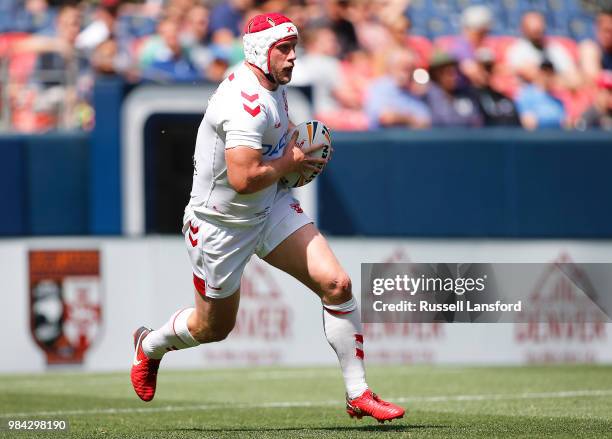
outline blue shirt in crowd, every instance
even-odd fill
[[[565,110],[561,101],[539,87],[531,84],[524,87],[520,90],[516,99],[517,108],[521,116],[527,113],[534,115],[537,120],[539,128],[557,128],[561,127],[565,116]]]
[[[231,30],[234,36],[240,36],[242,31],[241,27],[242,19],[243,21],[242,13],[233,7],[230,2],[222,2],[215,6],[211,12],[210,21],[210,32],[211,34],[217,31],[217,30],[225,28]]]
[[[406,90],[398,86],[392,77],[385,76],[372,83],[369,87],[365,110],[369,120],[369,125],[372,130],[380,127],[379,118],[382,113],[386,111],[391,111],[419,118],[428,121],[431,119],[430,112],[427,106],[419,99]]]

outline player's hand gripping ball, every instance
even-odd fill
[[[287,138],[290,139],[294,132],[298,131],[296,142],[297,146],[302,149],[308,148],[312,145],[323,144],[324,146],[309,154],[310,157],[325,159],[329,157],[331,150],[331,137],[329,129],[321,122],[316,120],[312,120],[297,125]],[[298,173],[293,173],[287,174],[280,179],[281,183],[288,187],[298,187],[306,185],[312,181],[322,172],[325,165],[321,164],[316,165],[317,170],[308,171],[302,175]]]

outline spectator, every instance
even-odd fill
[[[597,80],[603,70],[612,70],[612,9],[598,14],[596,20],[596,41],[590,40],[584,41],[580,46],[580,56],[581,66],[587,80],[593,82]]]
[[[102,0],[99,7],[96,10],[94,20],[84,29],[78,35],[76,41],[76,47],[81,50],[91,53],[99,45],[114,37],[120,0]]]
[[[426,95],[426,101],[432,114],[432,123],[434,127],[478,127],[483,125],[483,117],[473,97],[466,89],[461,86],[457,60],[446,52],[436,51],[432,56],[429,69],[432,82]]]
[[[429,39],[423,36],[412,34],[412,22],[406,15],[401,14],[389,18],[387,24],[396,44],[410,49],[414,54],[416,58],[416,64],[420,67],[427,67],[433,46]]]
[[[190,59],[199,69],[204,70],[213,60],[211,52],[207,45],[209,26],[209,11],[204,5],[196,5],[191,8],[186,16],[180,36],[181,45],[187,53]]]
[[[243,16],[246,12],[253,4],[253,0],[230,0],[228,1],[220,2],[217,6],[213,8],[210,18],[210,30],[212,34],[224,29],[230,31],[234,37],[240,37],[242,33],[241,23],[243,22]]]
[[[431,124],[430,112],[426,105],[411,92],[412,81],[415,60],[413,55],[406,50],[396,49],[390,53],[388,58],[387,75],[382,77],[371,84],[368,91],[366,102],[366,112],[368,116],[371,129],[396,126],[412,128],[428,128]]]
[[[52,9],[50,8],[47,0],[26,0],[23,8],[19,8],[16,12],[14,19],[13,25],[11,26],[13,30],[31,33],[53,34],[54,21],[55,17]]]
[[[524,86],[520,89],[516,99],[516,104],[519,111],[521,122],[524,128],[531,130],[539,128],[559,128],[563,126],[566,114],[564,106],[561,100],[554,96],[552,92],[555,86],[555,75],[554,66],[551,61],[545,60],[538,71],[533,82]]]
[[[376,54],[383,48],[389,49],[394,42],[387,22],[392,17],[385,17],[380,15],[381,9],[381,3],[377,2],[358,2],[353,7],[354,13],[351,18],[357,36],[358,46],[371,54]]]
[[[371,56],[374,63],[374,70],[377,75],[386,74],[388,53],[398,48],[410,48],[416,57],[416,65],[424,66],[429,57],[429,53],[423,54],[423,39],[430,50],[431,44],[428,40],[409,35],[411,22],[399,9],[388,7],[397,3],[391,2],[386,5],[381,2],[361,2],[354,7],[355,13],[352,21],[355,27],[359,45],[363,49]],[[396,11],[393,15],[390,11]],[[421,44],[414,44],[416,42]]]
[[[202,72],[198,70],[184,52],[181,46],[179,36],[179,24],[175,19],[166,17],[158,24],[158,35],[153,36],[146,42],[141,55],[142,78],[162,82],[170,82],[177,81],[181,82],[196,81],[203,78]]]
[[[116,40],[110,38],[97,45],[94,50],[91,57],[91,64],[93,72],[96,77],[103,76],[111,76],[119,73],[117,67],[116,62],[118,54],[118,46]]]
[[[212,55],[211,62],[206,67],[204,74],[206,80],[215,83],[219,83],[223,81],[227,75],[228,69],[231,64],[231,58],[227,52],[221,48],[217,47],[213,47],[211,51]]]
[[[351,5],[349,0],[331,0],[327,1],[328,24],[336,35],[336,37],[340,45],[340,49],[339,58],[343,59],[353,52],[359,49],[359,47],[356,30],[350,18],[350,11]]]
[[[85,81],[85,84],[90,85],[87,81],[87,74],[89,67],[87,58],[81,56],[75,48],[76,39],[80,31],[81,21],[81,15],[79,9],[75,6],[68,5],[61,8],[57,15],[54,36],[35,35],[16,46],[16,50],[34,52],[38,54],[33,78],[34,86],[37,90],[37,98],[34,110],[48,113],[58,125],[65,128],[74,127],[75,120],[73,112],[79,98],[90,91],[78,86],[80,81]],[[77,90],[81,90],[81,96],[77,95]]]
[[[179,23],[183,23],[188,17],[188,14],[195,5],[195,0],[167,0],[163,11],[166,18],[170,18],[175,20]]]
[[[80,31],[81,21],[81,14],[77,7],[68,5],[61,8],[57,15],[56,20],[55,27],[51,35],[35,35],[17,44],[15,48],[16,51],[33,52],[38,54],[37,66],[36,68],[38,77],[48,76],[42,72],[51,70],[60,72],[66,70],[68,62],[76,58],[75,42]],[[43,79],[42,82],[47,85],[55,85],[62,82],[62,78],[53,78],[51,79]]]
[[[461,74],[472,84],[482,84],[488,80],[485,73],[476,60],[476,54],[477,50],[484,48],[484,44],[492,25],[492,14],[489,8],[483,5],[476,5],[466,8],[463,12],[461,18],[462,34],[452,41],[450,49],[450,54],[458,61]]]
[[[483,47],[476,52],[475,57],[475,73],[472,91],[475,99],[483,116],[485,126],[520,126],[520,121],[516,107],[512,99],[494,89],[491,83],[491,79],[495,65],[495,55],[491,50]]]
[[[593,105],[584,113],[576,124],[576,128],[583,130],[589,128],[599,128],[607,130],[612,130],[612,70],[606,70],[601,73],[597,81],[598,90]]]
[[[199,45],[205,45],[209,39],[210,11],[204,6],[200,4],[196,4],[190,9],[186,15],[181,34],[181,40],[184,46]]]
[[[292,86],[313,86],[313,101],[315,114],[337,110],[339,106],[335,96],[336,90],[340,86],[341,76],[341,70],[340,61],[336,58],[340,49],[336,37],[331,28],[324,26],[318,26],[304,31],[301,36],[303,47],[305,52],[296,59],[292,80]]]
[[[507,62],[513,70],[528,82],[533,82],[536,76],[540,76],[540,67],[544,60],[549,60],[553,64],[555,72],[561,76],[563,84],[572,88],[578,86],[580,82],[579,73],[570,53],[559,43],[546,41],[546,24],[544,16],[538,12],[528,12],[522,17],[521,28],[523,36],[508,49]]]

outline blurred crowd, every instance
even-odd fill
[[[612,11],[601,10],[592,16],[594,31],[592,37],[581,41],[547,32],[547,15],[540,10],[524,8],[513,36],[495,32],[497,16],[491,2],[466,1],[459,13],[459,31],[432,37],[413,33],[410,0],[237,0],[222,1],[186,0],[105,0],[93,1],[3,0],[0,9],[0,129],[35,132],[57,129],[90,129],[95,122],[92,100],[93,85],[101,78],[121,77],[130,82],[182,83],[221,82],[242,60],[241,34],[245,23],[256,13],[282,11],[298,25],[301,43],[291,85],[310,90],[315,116],[336,130],[363,130],[390,127],[426,128],[445,127],[520,126],[530,130],[544,128],[587,129],[597,127],[612,130]]]

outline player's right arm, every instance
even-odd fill
[[[267,187],[277,183],[282,176],[293,172],[297,172],[302,174],[308,170],[316,170],[315,164],[325,164],[328,159],[311,158],[308,154],[324,146],[323,144],[312,146],[303,150],[295,144],[297,137],[297,130],[285,148],[281,157],[274,160],[263,161],[261,150],[246,146],[238,146],[225,149],[228,181],[232,188],[240,194],[248,194],[257,192]]]

